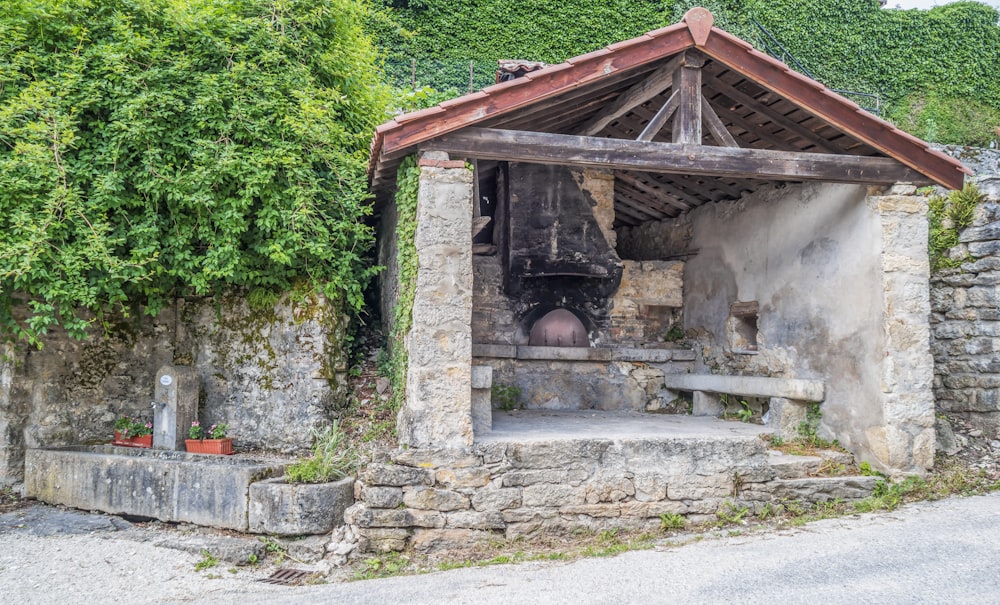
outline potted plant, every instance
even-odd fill
[[[206,430],[198,420],[193,421],[188,434],[189,438],[185,440],[187,453],[196,453],[230,455],[234,453],[232,445],[232,439],[226,436],[229,428],[228,424],[222,423],[212,425]]]
[[[153,439],[151,422],[127,416],[122,416],[115,421],[114,428],[114,440],[111,444],[120,446],[129,447],[151,448]]]

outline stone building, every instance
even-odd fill
[[[959,163],[711,24],[712,14],[696,7],[679,23],[393,120],[376,129],[369,173],[380,219],[384,311],[398,305],[400,234],[395,185],[403,158],[417,153],[419,172],[414,243],[417,259],[406,397],[397,425],[404,450],[393,465],[370,467],[348,518],[376,548],[427,545],[467,532],[503,530],[512,535],[548,527],[642,525],[662,513],[711,514],[727,496],[762,502],[784,492],[756,433],[771,431],[792,437],[802,422],[822,416],[817,429],[877,468],[891,472],[923,472],[934,463],[934,408],[928,319],[929,313],[926,208],[915,187],[932,183],[958,189],[967,170]],[[763,427],[716,418],[734,404],[766,419]]]

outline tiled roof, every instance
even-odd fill
[[[947,188],[960,188],[967,170],[959,161],[930,148],[928,144],[865,111],[859,106],[732,35],[712,26],[713,16],[703,8],[692,8],[681,22],[527,74],[417,112],[401,115],[379,126],[372,141],[369,176],[373,191],[386,190],[394,181],[397,164],[422,143],[472,125],[487,126],[516,124],[527,130],[547,124],[541,117],[519,119],[529,108],[556,115],[577,113],[583,118],[646,73],[669,58],[688,49],[696,49],[718,64],[717,70],[752,86],[757,100],[770,98],[771,93],[808,117],[801,122],[831,141],[850,141],[837,152],[891,157]],[[728,126],[745,131],[753,130],[746,118],[734,114]],[[769,108],[780,103],[760,101],[760,112],[775,115]],[[732,104],[723,90],[718,98]],[[795,124],[789,124],[790,130],[804,131]],[[823,148],[828,141],[818,141]]]

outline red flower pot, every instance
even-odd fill
[[[185,439],[186,449],[188,453],[195,453],[225,455],[233,455],[232,438],[224,438],[222,439],[205,439],[201,440],[193,439]]]
[[[112,443],[114,445],[126,447],[151,448],[152,446],[153,436],[152,434],[141,436],[126,437],[116,430],[114,433],[114,439]]]

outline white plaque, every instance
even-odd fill
[[[172,384],[172,377],[169,375],[163,375],[160,379],[160,383],[164,386],[168,386]]]

